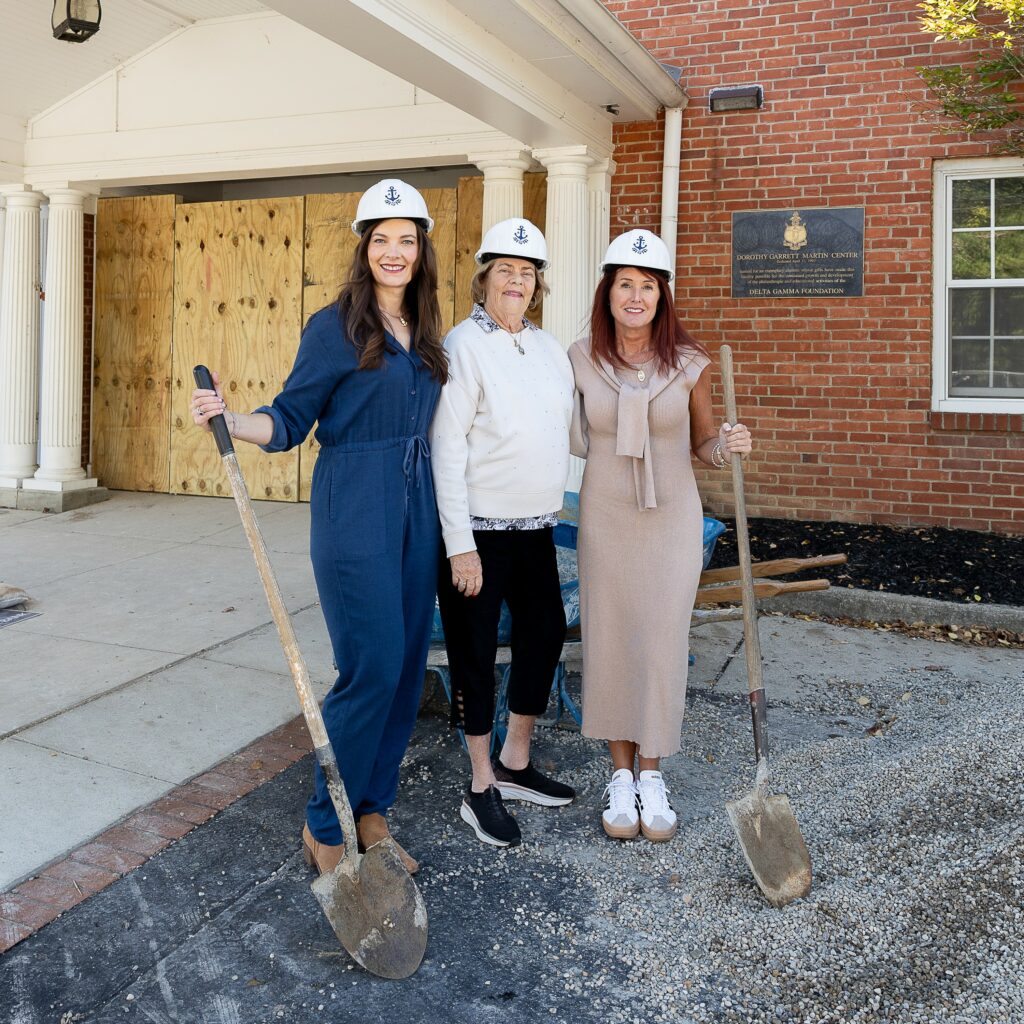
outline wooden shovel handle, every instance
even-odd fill
[[[831,584],[826,579],[802,581],[781,581],[771,580],[755,582],[753,587],[756,598],[769,598],[788,593],[828,590]],[[742,600],[742,586],[727,584],[720,586],[704,587],[697,589],[696,604],[719,603],[728,603]]]
[[[731,463],[735,509],[735,520],[740,569],[744,630],[744,643],[753,726],[756,760],[767,764],[768,744],[766,705],[762,672],[762,662],[758,631],[756,598],[754,590],[744,489],[744,474],[741,457],[731,456]],[[732,351],[730,345],[722,345],[720,349],[721,369],[725,391],[726,417],[731,426],[735,426],[738,418],[736,402]]]
[[[223,415],[212,417],[210,423],[265,593],[293,679],[318,762],[324,774],[344,838],[346,858],[356,858],[358,845],[354,819],[337,763],[311,684],[306,664],[299,648],[292,621],[280,590]],[[194,377],[198,387],[213,390],[212,376],[204,365],[194,367]]]
[[[797,558],[787,558],[751,563],[752,574],[755,578],[782,575],[811,569],[843,564],[847,563],[847,555],[843,553]],[[741,571],[738,565],[703,571],[699,581],[700,585],[731,581],[739,578]]]

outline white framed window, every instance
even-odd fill
[[[953,412],[1024,413],[1024,160],[1017,158],[995,158],[986,160],[941,161],[935,165],[934,200],[933,410]]]

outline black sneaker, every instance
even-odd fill
[[[546,776],[534,768],[531,761],[523,770],[512,770],[503,765],[498,756],[492,758],[492,766],[497,782],[497,787],[503,798],[526,801],[549,807],[563,806],[572,802],[575,797],[575,791],[570,787]]]
[[[521,844],[521,834],[518,824],[505,807],[500,793],[496,787],[491,785],[482,793],[475,793],[468,786],[460,811],[461,818],[472,826],[478,838],[485,843],[499,847],[515,846]]]

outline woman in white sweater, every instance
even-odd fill
[[[534,719],[544,712],[566,631],[552,531],[562,504],[569,463],[569,437],[574,389],[571,365],[560,342],[525,318],[547,290],[541,274],[547,263],[546,243],[538,227],[519,217],[496,224],[486,234],[476,258],[479,268],[473,280],[474,311],[446,336],[449,374],[431,430],[432,467],[446,553],[439,576],[439,603],[451,670],[453,724],[464,729],[473,772],[460,812],[482,841],[501,847],[521,842],[519,826],[504,806],[503,797],[559,807],[575,798],[573,789],[536,771],[529,758]],[[494,672],[501,603],[506,602],[513,622],[508,734],[499,756],[489,759],[494,704]]]

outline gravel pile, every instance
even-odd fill
[[[1024,1018],[1024,891],[1024,800],[1022,796],[1024,693],[1003,679],[966,684],[948,671],[909,683],[907,675],[893,675],[869,686],[836,679],[813,707],[776,707],[770,721],[777,741],[771,789],[789,794],[815,864],[813,894],[780,912],[770,908],[755,888],[724,812],[724,801],[742,794],[752,782],[749,745],[744,698],[697,692],[690,703],[682,757],[665,763],[682,827],[670,844],[594,840],[605,773],[590,744],[572,733],[551,733],[543,748],[580,792],[578,804],[557,814],[517,805],[528,846],[510,852],[476,851],[462,843],[458,870],[425,873],[421,880],[427,901],[436,905],[440,889],[470,885],[482,898],[505,889],[512,877],[560,879],[561,897],[578,910],[571,918],[545,909],[539,890],[514,893],[495,940],[539,949],[548,968],[536,981],[552,1000],[548,1019],[573,1021],[572,1005],[590,1007],[609,1022],[798,1022],[804,1024],[1021,1022]]]

